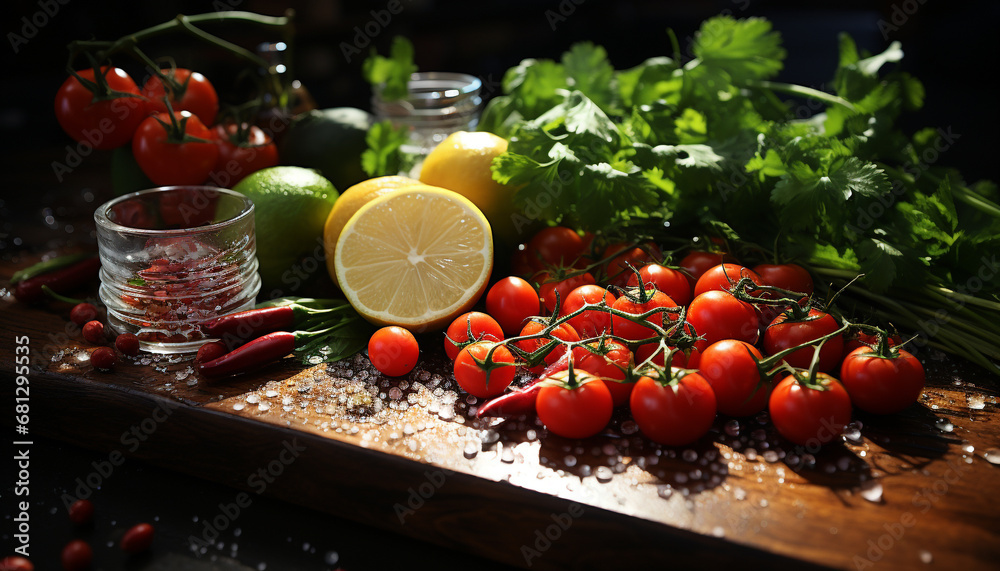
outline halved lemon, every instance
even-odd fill
[[[337,280],[348,301],[367,320],[380,325],[398,325],[416,332],[431,331],[445,327],[456,317],[472,308],[484,292],[492,269],[493,245],[490,225],[483,213],[468,199],[450,190],[418,184],[379,197],[364,205],[348,220],[338,240],[334,259]]]

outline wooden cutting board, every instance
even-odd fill
[[[995,569],[1000,556],[1000,518],[995,502],[1000,493],[1000,421],[996,379],[971,366],[940,354],[923,353],[929,384],[918,404],[890,418],[858,414],[846,441],[820,450],[800,450],[779,438],[765,418],[718,419],[711,433],[695,445],[678,448],[659,446],[643,438],[623,411],[602,435],[576,442],[549,434],[533,419],[475,420],[476,401],[458,391],[437,338],[422,339],[423,360],[407,378],[380,377],[362,354],[344,362],[304,367],[290,359],[225,383],[207,384],[196,378],[190,359],[144,356],[106,373],[89,366],[90,346],[67,319],[68,307],[25,307],[6,295],[0,302],[2,400],[13,403],[16,347],[26,341],[31,355],[29,431],[107,453],[109,463],[129,456],[246,490],[246,499],[260,493],[442,545],[532,569],[602,568],[633,563],[689,569],[738,563],[744,568],[771,568],[780,563],[801,568],[878,569]],[[225,507],[220,505],[217,523],[225,523]]]

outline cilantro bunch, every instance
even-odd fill
[[[1000,359],[1000,267],[995,257],[1000,248],[1000,193],[992,181],[966,182],[959,172],[938,163],[939,151],[950,144],[948,131],[931,128],[907,134],[896,125],[901,114],[921,108],[925,89],[917,79],[895,68],[904,55],[898,42],[879,54],[860,54],[850,36],[840,38],[839,61],[828,86],[830,92],[774,81],[786,53],[767,19],[718,17],[705,21],[693,41],[691,59],[683,61],[675,35],[668,32],[674,55],[654,57],[631,69],[614,69],[603,48],[589,43],[575,44],[559,61],[527,59],[505,73],[502,93],[485,108],[479,127],[509,139],[508,151],[492,162],[494,180],[519,187],[514,200],[526,217],[603,234],[661,237],[714,234],[770,250],[772,256],[801,262],[837,287],[862,273],[863,277],[848,288],[844,299],[860,301],[880,318],[923,335],[925,342],[966,357],[996,371],[989,359]]]

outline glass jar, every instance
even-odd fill
[[[203,321],[225,314],[252,308],[261,284],[257,271],[253,203],[247,196],[231,190],[205,186],[169,186],[145,190],[119,197],[100,206],[95,213],[101,266],[99,297],[107,308],[108,325],[117,333],[131,332],[138,336],[141,348],[154,353],[182,353],[195,351],[208,340],[199,327]]]
[[[410,160],[405,162],[418,164],[433,148],[450,134],[457,131],[474,131],[478,123],[482,99],[480,93],[483,84],[479,78],[468,74],[445,72],[420,72],[412,74],[408,86],[409,93],[406,98],[394,101],[382,100],[380,87],[375,87],[372,99],[372,109],[377,121],[389,120],[397,127],[401,126],[409,129],[409,142],[400,149]]]

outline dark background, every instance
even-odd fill
[[[370,44],[385,54],[394,35],[406,35],[414,44],[420,70],[462,71],[483,78],[486,98],[497,94],[504,71],[526,57],[557,58],[575,41],[590,40],[605,47],[615,68],[630,67],[651,56],[670,55],[667,27],[675,29],[684,50],[702,20],[726,10],[735,16],[766,16],[782,34],[788,55],[780,80],[821,88],[830,80],[837,61],[837,34],[848,31],[861,48],[877,53],[894,40],[901,41],[906,55],[901,66],[924,82],[927,93],[925,109],[904,119],[904,128],[941,127],[961,137],[941,161],[960,169],[968,179],[995,178],[995,134],[998,121],[993,76],[997,70],[999,4],[994,2],[954,2],[909,0],[870,2],[792,2],[732,0],[674,2],[573,0],[546,2],[519,0],[497,3],[420,0],[398,0],[404,10],[379,27]],[[294,8],[297,22],[295,73],[322,107],[351,106],[369,109],[370,88],[361,77],[362,54],[345,60],[341,43],[349,43],[389,2],[222,0],[211,2],[156,0],[149,2],[64,0],[58,11],[14,54],[10,33],[24,34],[24,20],[43,10],[38,0],[6,1],[0,27],[4,34],[0,137],[0,260],[16,263],[20,250],[38,250],[87,233],[59,229],[58,217],[93,211],[84,187],[92,184],[96,196],[107,195],[106,157],[99,152],[86,159],[87,170],[58,183],[48,165],[64,158],[71,141],[60,129],[51,110],[55,92],[66,77],[66,43],[76,39],[111,39],[168,20],[179,13],[205,13],[225,6],[272,15]],[[378,569],[430,559],[446,568],[468,565],[485,569],[484,563],[439,547],[427,546],[307,510],[264,499],[242,519],[243,540],[227,536],[225,549],[197,557],[207,567],[219,564],[216,556],[228,556],[233,543],[239,544],[237,569],[256,568],[259,562],[269,562],[268,569],[322,569],[336,566],[323,561],[328,552],[337,552],[338,563],[348,569]],[[131,461],[97,498],[101,518],[90,537],[101,537],[129,521],[157,514],[161,553],[190,533],[193,515],[233,496],[232,490]],[[92,462],[107,456],[41,440],[36,447],[37,507],[51,525],[45,544],[55,551],[73,534],[57,499]],[[215,82],[225,101],[240,102],[240,91],[234,87],[237,66],[224,54],[207,51],[188,39],[167,39],[146,45],[153,56],[172,55],[179,65],[199,70]],[[258,42],[279,39],[215,26],[211,30],[251,49]],[[124,561],[112,548],[95,542],[95,548],[111,568],[142,569],[147,561]],[[10,539],[6,527],[0,532],[6,552]],[[553,28],[546,13],[558,14]],[[115,62],[132,71],[134,62]]]

